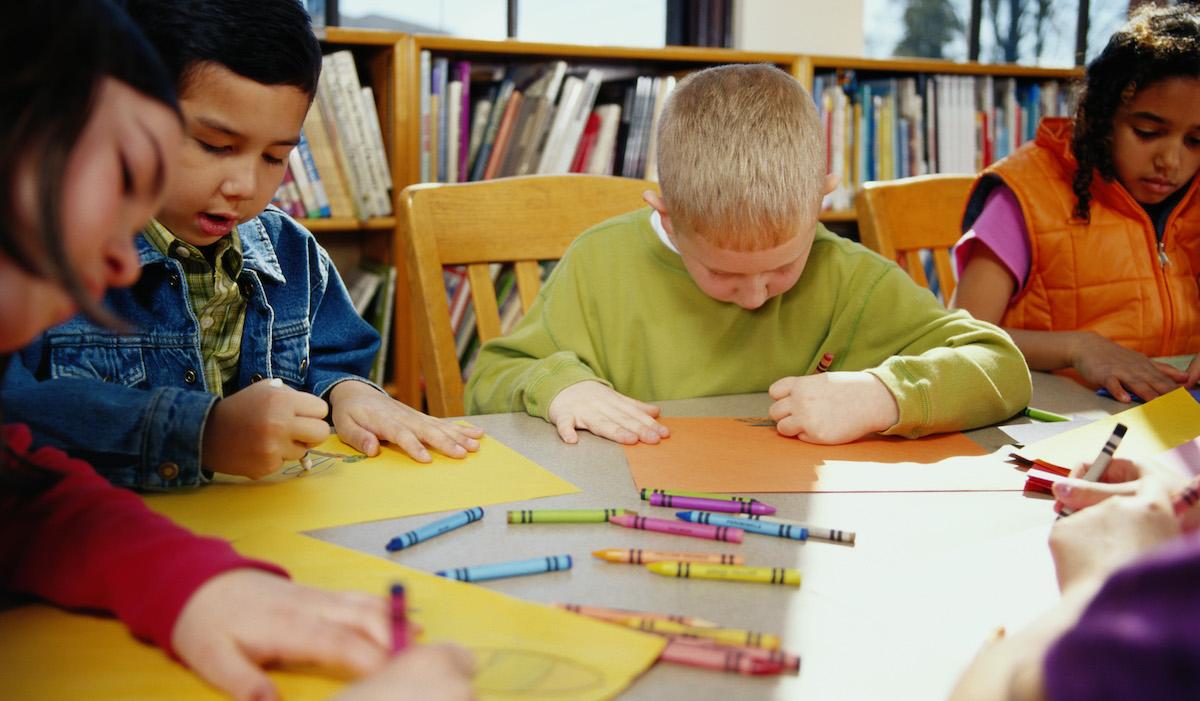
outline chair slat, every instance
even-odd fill
[[[475,312],[475,320],[480,339],[480,345],[500,335],[500,325],[498,308],[493,279],[491,277],[489,264],[473,264],[468,266],[468,278],[471,288],[471,297]]]
[[[527,313],[533,304],[541,287],[541,268],[537,261],[519,261],[515,263],[516,283],[520,299],[522,312]]]

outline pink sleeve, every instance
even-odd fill
[[[276,566],[240,557],[226,541],[196,536],[149,510],[137,494],[112,486],[82,461],[71,459],[59,450],[44,448],[29,452],[31,437],[27,426],[3,426],[3,441],[14,456],[62,475],[53,486],[30,495],[4,494],[0,501],[0,556],[4,572],[0,579],[6,589],[29,593],[66,607],[112,611],[137,635],[171,651],[171,633],[181,609],[196,589],[213,577],[230,569],[250,567],[285,576],[285,572]]]
[[[962,237],[953,249],[957,272],[960,276],[979,245],[986,247],[1001,261],[1017,283],[1014,293],[1022,289],[1027,281],[1031,260],[1030,246],[1025,223],[1019,202],[1010,189],[999,184],[987,195],[982,210],[970,229]]]

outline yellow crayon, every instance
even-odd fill
[[[798,569],[784,568],[705,564],[681,562],[658,562],[645,565],[648,570],[663,576],[749,582],[794,586],[799,587],[801,583],[801,574]]]
[[[658,613],[572,604],[552,604],[556,607],[582,615],[600,620],[622,624],[633,621],[648,620],[654,620],[667,621],[698,628],[720,628],[719,624],[699,618],[690,616]]]
[[[627,627],[668,637],[701,638],[725,645],[753,647],[769,650],[779,650],[781,642],[779,636],[760,632],[729,628],[708,628],[684,625],[670,621],[632,617],[625,620],[616,620],[610,621]]]

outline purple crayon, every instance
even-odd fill
[[[770,515],[776,512],[776,508],[761,502],[750,502],[730,501],[691,497],[668,495],[655,493],[650,496],[649,502],[653,506],[670,507],[694,510],[763,515]]]

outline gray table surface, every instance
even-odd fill
[[[550,424],[525,415],[504,414],[469,417],[493,436],[581,488],[581,493],[488,507],[484,521],[469,531],[434,539],[408,551],[389,556],[383,547],[389,538],[432,519],[427,516],[373,522],[313,532],[318,538],[426,571],[464,565],[568,553],[575,557],[572,571],[488,582],[480,586],[533,602],[570,602],[700,616],[728,626],[781,634],[785,649],[802,657],[800,676],[750,677],[657,663],[621,695],[621,699],[943,699],[967,662],[998,625],[1016,629],[1053,603],[1057,594],[1045,538],[1053,518],[1049,501],[1012,492],[759,494],[778,508],[780,516],[858,532],[856,546],[750,537],[740,547],[602,525],[508,525],[504,513],[511,508],[580,508],[618,506],[669,518],[669,513],[640,501],[619,446],[584,433],[574,447],[560,442]],[[663,578],[635,566],[610,564],[591,557],[590,552],[604,547],[738,551],[751,563],[801,568],[802,588]],[[1063,414],[1098,409],[1111,413],[1126,407],[1096,395],[1064,378],[1034,372],[1033,406]],[[662,402],[666,415],[763,415],[771,400],[764,394]],[[968,434],[990,451],[1011,442],[997,427]]]

